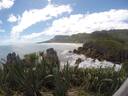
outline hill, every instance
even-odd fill
[[[72,36],[64,35],[58,35],[53,38],[50,40],[42,42],[38,42],[41,43],[85,43],[87,41],[99,39],[105,40],[103,39],[112,39],[117,40],[121,42],[125,42],[128,41],[128,30],[112,30],[108,31],[102,30],[104,31],[96,31],[90,34],[85,33],[81,33],[70,35]]]

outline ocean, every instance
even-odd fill
[[[28,54],[41,51],[41,52],[44,51],[45,53],[46,49],[50,48],[54,48],[57,52],[59,59],[61,63],[61,65],[63,65],[67,64],[67,62],[72,66],[74,66],[77,59],[79,58],[83,61],[79,64],[79,67],[86,68],[98,68],[113,67],[115,65],[115,70],[117,70],[117,71],[121,69],[121,65],[116,64],[116,65],[112,63],[113,62],[104,61],[100,61],[96,59],[95,61],[91,58],[87,58],[87,57],[81,54],[82,55],[74,54],[73,52],[69,52],[69,51],[73,51],[74,49],[78,49],[77,48],[82,46],[82,44],[70,43],[44,43],[40,44],[22,44],[12,45],[0,46],[0,58],[7,60],[6,59],[7,54],[11,52],[15,52],[17,54],[22,58],[23,58],[25,54]]]
[[[81,46],[82,46],[82,44],[70,43],[43,43],[41,44],[24,44],[10,45],[3,45],[5,46],[1,45],[0,48],[0,58],[1,58],[5,59],[8,53],[12,52],[16,52],[16,54],[17,54],[22,58],[25,54],[34,53],[32,52],[46,51],[46,49],[50,48],[54,48],[57,52],[59,56],[62,52],[67,51],[71,51]]]

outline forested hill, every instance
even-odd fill
[[[67,35],[58,35],[53,38],[53,39],[43,42],[38,42],[41,43],[85,43],[87,41],[100,39],[101,40],[108,39],[112,39],[122,42],[128,41],[128,30],[111,30],[107,31],[103,30],[104,31],[96,31],[90,34],[84,33],[80,33],[69,36]]]

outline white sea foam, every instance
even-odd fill
[[[69,52],[67,49],[66,51],[64,51],[60,54],[63,59],[64,60],[61,64],[64,64],[64,61],[68,61],[68,62],[70,65],[71,66],[75,66],[75,63],[78,58],[79,58],[83,61],[79,64],[79,68],[109,68],[110,66],[110,68],[114,67],[115,69],[115,71],[117,71],[121,69],[121,65],[112,63],[113,62],[105,61],[107,60],[102,61],[96,60],[98,59],[95,60],[91,58],[88,58],[83,55],[74,54],[73,52]]]

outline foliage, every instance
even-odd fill
[[[91,92],[98,96],[112,96],[112,95],[120,86],[126,78],[127,77],[126,73],[127,72],[122,69],[119,71],[115,71],[114,68],[106,68],[90,69],[86,69],[73,67],[69,66],[69,63],[68,63],[62,68],[56,66],[55,67],[53,63],[51,66],[53,66],[50,68],[49,67],[46,60],[44,59],[43,58],[41,62],[35,63],[35,61],[39,58],[35,58],[35,56],[33,57],[36,59],[31,61],[32,63],[30,67],[26,66],[26,62],[21,60],[18,61],[20,62],[15,62],[12,64],[5,64],[3,65],[3,69],[0,69],[0,94],[4,96],[13,96],[16,94],[26,96],[44,96],[41,94],[47,90],[45,89],[53,91],[52,92],[53,96],[66,96],[68,95],[68,91],[69,89],[74,87],[78,87],[84,91],[80,92],[82,91],[79,91],[79,96],[84,96],[83,94],[84,94],[89,91],[90,92]],[[89,96],[91,95],[86,94],[85,96]],[[52,72],[51,69],[52,68]]]

